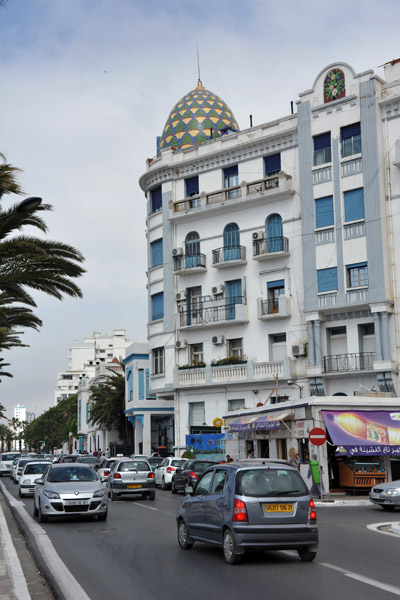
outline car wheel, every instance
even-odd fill
[[[148,499],[152,501],[156,500],[155,499],[155,491],[151,492],[148,495]]]
[[[392,505],[388,505],[382,504],[381,507],[386,511],[393,511],[395,508],[396,507]]]
[[[298,553],[301,560],[305,562],[310,562],[314,560],[316,556],[317,552],[311,551],[309,548],[305,547],[307,548],[302,548],[298,550]]]
[[[38,510],[36,506],[35,499],[33,502],[33,514],[36,518],[38,515]]]
[[[167,490],[168,487],[166,483],[165,484],[165,479],[163,476],[162,480],[161,489],[163,490]]]
[[[107,510],[106,512],[97,516],[97,520],[100,521],[105,521],[107,520],[108,512]]]
[[[243,553],[239,553],[236,548],[233,535],[228,528],[223,535],[223,553],[225,561],[229,564],[237,564],[241,562],[243,557]]]
[[[115,501],[119,499],[118,498],[117,494],[115,494],[111,489],[110,493],[110,497],[111,501]]]
[[[181,548],[185,550],[191,549],[193,547],[193,543],[189,537],[185,523],[183,520],[180,520],[178,524],[177,537],[178,535],[178,542]]]
[[[22,498],[23,496],[20,489],[19,488],[18,494],[19,498]]]
[[[173,494],[177,494],[177,491],[175,485],[174,479],[172,479],[171,487],[171,491]]]
[[[38,515],[38,519],[40,523],[44,523],[48,521],[48,520],[47,516],[43,515],[41,508],[40,502],[39,501]]]

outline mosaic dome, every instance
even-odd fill
[[[172,109],[166,122],[160,142],[160,150],[168,147],[184,149],[220,136],[222,130],[228,128],[235,131],[239,131],[239,127],[231,110],[227,104],[212,92],[205,89],[199,80],[197,87],[182,98]]]

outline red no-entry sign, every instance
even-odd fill
[[[327,436],[325,430],[316,427],[312,429],[309,433],[309,439],[310,441],[313,445],[318,446],[322,445],[326,442]]]

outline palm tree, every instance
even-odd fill
[[[15,204],[4,211],[0,211],[0,252],[1,256],[0,271],[0,351],[16,346],[22,346],[19,336],[22,331],[17,331],[17,327],[28,327],[38,329],[42,323],[29,307],[36,307],[36,303],[27,290],[39,290],[60,300],[66,295],[73,297],[82,297],[82,291],[72,280],[83,275],[85,271],[82,266],[85,257],[76,249],[65,243],[25,235],[18,233],[26,226],[32,226],[47,234],[47,227],[40,215],[41,212],[53,210],[50,204],[41,204],[18,211],[19,204]],[[0,154],[3,161],[0,165],[0,201],[5,194],[22,194],[22,190],[16,180],[16,175],[20,170],[6,162],[4,155]]]
[[[0,424],[0,436],[1,448],[1,452],[5,451],[4,450],[4,445],[6,441],[9,437],[13,435],[10,429],[4,424]]]
[[[108,380],[91,387],[90,414],[89,422],[94,425],[98,425],[107,429],[117,429],[120,437],[125,443],[132,443],[132,429],[128,425],[124,410],[125,408],[125,379],[124,375],[118,374],[106,375]]]

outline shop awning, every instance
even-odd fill
[[[270,430],[278,428],[283,420],[287,419],[293,415],[292,411],[285,411],[287,412],[273,413],[259,415],[243,416],[237,419],[230,424],[231,431],[236,432],[245,431]]]
[[[400,408],[399,411],[387,410],[376,411],[356,410],[345,410],[341,411],[329,410],[322,410],[321,413],[333,444],[337,446],[336,454],[347,456],[388,455],[400,456]]]

